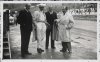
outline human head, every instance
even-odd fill
[[[49,7],[48,10],[49,12],[53,11],[52,7]]]
[[[26,4],[25,7],[28,11],[29,10],[31,5],[30,4]]]
[[[40,4],[38,5],[41,12],[42,10],[43,12],[45,4]]]
[[[68,7],[63,7],[62,12],[65,13],[68,11]]]
[[[44,6],[39,6],[39,8],[42,12],[44,10]]]

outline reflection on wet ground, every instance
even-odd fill
[[[29,55],[23,59],[68,59],[66,60],[75,59],[97,59],[97,52],[96,54],[97,50],[97,46],[96,42],[97,44],[96,39],[97,39],[96,36],[96,29],[95,31],[96,27],[96,22],[92,22],[90,21],[91,24],[93,24],[93,25],[89,25],[88,27],[83,27],[84,25],[82,24],[85,24],[87,26],[88,25],[89,21],[88,23],[84,22],[81,24],[79,24],[83,21],[79,22],[79,21],[75,23],[78,24],[74,26],[76,27],[72,30],[72,36],[71,34],[72,40],[72,53],[70,54],[66,52],[67,53],[64,53],[60,52],[61,47],[62,49],[61,42],[59,41],[55,41],[56,50],[55,48],[54,50],[50,48],[47,50],[46,51],[44,47],[44,51],[45,50],[42,54],[38,54],[37,51],[37,43],[36,41],[32,42],[32,35],[30,40],[29,49],[30,53],[32,53],[32,55]],[[10,27],[10,35],[11,45],[12,55],[12,59],[20,59],[22,58],[20,52],[20,30],[19,25],[15,26],[16,25]],[[77,25],[80,25],[79,28]],[[46,43],[44,42],[43,42],[44,44]],[[90,28],[91,26],[91,30]]]

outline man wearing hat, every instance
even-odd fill
[[[30,39],[30,35],[32,30],[32,16],[29,10],[30,8],[30,4],[26,4],[25,7],[25,9],[20,11],[18,16],[17,19],[17,23],[20,24],[21,36],[21,56],[24,57],[26,56],[24,55],[30,55],[32,54],[28,52],[28,47]]]
[[[45,4],[39,4],[38,7],[39,7],[39,11],[35,11],[34,14],[34,18],[33,18],[35,22],[36,26],[37,36],[37,52],[40,53],[44,52],[43,48],[44,44],[45,33],[46,29],[46,24],[48,24],[46,21],[46,17],[44,12],[44,8]]]

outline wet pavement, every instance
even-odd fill
[[[30,55],[24,58],[25,59],[68,59],[66,60],[75,59],[89,59],[96,60],[97,58],[97,52],[96,54],[97,48],[97,43],[96,39],[97,41],[96,35],[97,37],[96,33],[97,35],[96,28],[96,21],[84,21],[79,20],[75,21],[75,26],[72,30],[71,32],[72,32],[71,38],[72,40],[71,44],[72,42],[72,53],[70,54],[66,52],[67,53],[64,53],[60,52],[61,47],[62,49],[61,42],[59,41],[55,41],[55,43],[56,49],[51,49],[49,46],[49,49],[44,51],[42,54],[38,54],[37,51],[37,43],[36,41],[32,42],[32,35],[31,35],[29,47],[29,52],[33,54],[31,55]],[[17,25],[12,25],[14,26],[10,26],[10,33],[11,47],[12,55],[12,59],[22,59],[20,51],[21,42],[20,35],[20,27],[19,25],[15,26]],[[46,43],[44,42],[43,42],[44,44]]]

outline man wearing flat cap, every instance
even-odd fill
[[[31,55],[32,54],[28,52],[28,49],[30,38],[31,33],[32,29],[32,16],[29,10],[30,8],[30,4],[26,4],[25,7],[25,9],[20,11],[18,16],[17,19],[17,23],[20,24],[21,36],[21,56],[24,57],[27,55]]]

